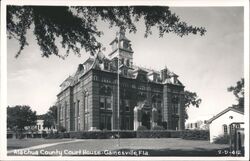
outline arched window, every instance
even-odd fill
[[[93,77],[93,80],[97,81],[97,76],[95,74]]]

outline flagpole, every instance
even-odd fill
[[[117,75],[117,83],[118,87],[117,88],[117,95],[118,101],[117,99],[118,107],[117,105],[118,109],[118,146],[120,146],[120,137],[119,133],[120,129],[120,92],[119,83],[120,85],[119,76],[119,58],[120,48],[119,50],[120,46],[120,35],[119,37],[120,32],[118,35],[118,60]]]

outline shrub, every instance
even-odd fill
[[[118,131],[108,131],[104,130],[106,131],[91,131],[75,132],[70,132],[69,135],[70,138],[85,139],[105,139],[114,138],[118,138]],[[135,138],[136,136],[136,131],[127,130],[125,131],[119,131],[119,134],[120,138]]]
[[[228,135],[221,135],[215,139],[214,143],[219,144],[229,144],[230,136]]]
[[[163,124],[162,125],[164,129],[167,129],[167,122],[165,121],[161,123]]]
[[[137,138],[179,138],[180,136],[181,131],[167,130],[147,130],[145,131],[137,131]]]
[[[138,126],[137,131],[143,131],[148,130],[145,126],[141,125],[142,126]]]
[[[163,130],[165,129],[161,126],[157,126],[159,125],[152,127],[152,130],[157,130],[155,131],[159,130]]]
[[[52,133],[54,134],[50,134],[46,137],[44,138],[47,139],[63,139],[64,137],[63,133]]]
[[[65,132],[66,130],[67,129],[63,126],[59,126],[59,132]]]
[[[184,130],[186,131],[182,131],[181,136],[182,139],[193,140],[209,140],[209,131],[207,130]]]

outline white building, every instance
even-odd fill
[[[37,122],[36,126],[38,133],[43,133],[41,132],[50,133],[51,131],[55,132],[58,130],[54,127],[56,126],[51,126],[53,127],[49,128],[43,126],[44,124],[44,120],[40,119],[38,119]]]
[[[209,124],[207,122],[208,118],[210,118],[212,117],[208,115],[206,116],[200,116],[190,119],[186,120],[185,125],[185,129],[192,130],[209,130]]]
[[[206,121],[207,120],[197,120],[195,121],[188,121],[185,125],[185,129],[192,130],[209,130],[209,127]]]
[[[229,134],[229,125],[232,123],[237,123],[244,122],[244,113],[243,109],[239,108],[237,108],[229,107],[216,115],[209,120],[208,120],[210,132],[210,143],[214,142],[217,137]],[[245,127],[240,127],[243,128]]]

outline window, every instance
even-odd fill
[[[60,119],[62,119],[62,106],[61,108],[59,104],[59,111]]]
[[[128,112],[130,111],[129,102],[129,100],[125,100],[125,111]]]
[[[101,115],[100,120],[100,128],[101,130],[105,129],[105,115]]]
[[[103,109],[105,108],[105,98],[101,97],[100,100],[100,108]]]
[[[73,109],[72,114],[73,112],[74,117],[76,117],[76,103],[74,101],[73,105]]]
[[[85,113],[86,113],[90,112],[88,110],[88,95],[85,95],[84,99],[84,103]]]
[[[178,108],[178,104],[174,103],[173,106],[173,111],[171,111],[175,114],[178,114],[179,112]]]
[[[77,127],[78,131],[80,131],[80,121],[78,119],[78,122]]]
[[[79,117],[80,116],[80,112],[79,108],[80,104],[80,100],[77,100],[77,116]]]
[[[111,130],[111,117],[112,116],[108,115],[106,117],[106,125],[108,130]]]
[[[128,116],[124,117],[124,128],[125,130],[129,130],[130,128],[130,118],[131,117]]]
[[[226,124],[224,124],[223,127],[224,135],[228,134],[228,129]]]
[[[104,69],[107,70],[108,70],[109,65],[107,61],[105,61],[104,64]]]
[[[129,68],[130,65],[130,61],[131,60],[127,59],[126,64]]]
[[[67,119],[69,116],[69,114],[67,110],[67,102],[65,102],[65,115]]]
[[[124,64],[124,58],[121,58],[121,64]]]
[[[100,99],[100,109],[111,110],[112,110],[111,101],[111,97],[110,96],[106,97],[108,96],[101,96]]]
[[[85,125],[85,130],[86,130],[90,129],[88,128],[89,124],[89,114],[85,114],[85,119],[84,117]]]
[[[129,47],[128,43],[129,42],[123,41],[123,47],[126,49],[128,49],[128,45]]]
[[[111,98],[106,98],[106,108],[110,110],[111,110]]]
[[[157,103],[157,107],[161,107],[161,101],[158,101]]]
[[[106,115],[102,114],[100,118],[100,129],[102,130],[106,129],[107,130],[111,130],[111,115]]]
[[[123,70],[124,76],[127,76],[128,72],[127,69],[125,69]]]

